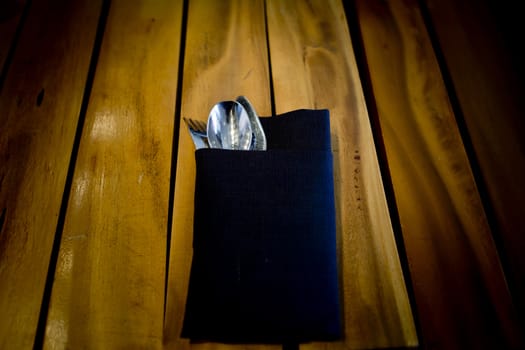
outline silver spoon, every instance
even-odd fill
[[[248,114],[250,121],[253,133],[252,145],[251,150],[267,150],[267,143],[265,134],[258,115],[250,101],[246,97],[241,95],[237,97],[236,101],[240,103],[244,107]]]
[[[216,148],[236,150],[250,150],[252,142],[252,129],[249,116],[244,107],[239,103],[235,101],[221,101],[212,108],[209,115],[207,126],[207,135],[210,148]]]

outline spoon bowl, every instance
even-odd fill
[[[252,143],[252,129],[249,117],[245,108],[238,101],[222,101],[213,106],[210,112],[207,125],[207,135],[210,148],[217,148],[235,150],[250,150]]]

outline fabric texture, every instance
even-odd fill
[[[337,340],[342,336],[338,281],[332,156],[330,142],[329,112],[325,110],[297,110],[279,116],[261,119],[267,137],[268,151],[234,151],[214,149],[196,150],[196,172],[193,256],[182,336],[197,341],[212,341],[230,343],[275,343]]]

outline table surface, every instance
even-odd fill
[[[419,347],[433,349],[496,349],[524,347],[525,264],[522,253],[525,248],[525,152],[520,98],[525,90],[514,69],[519,63],[510,51],[493,10],[484,1],[401,1],[359,0],[343,3],[339,0],[286,1],[138,0],[13,0],[1,5],[0,22],[0,349],[50,348],[150,349],[363,349]],[[193,200],[195,172],[194,147],[181,117],[206,119],[213,103],[246,95],[260,115],[269,116],[301,108],[330,109],[337,221],[337,246],[344,321],[344,340],[336,342],[280,345],[193,343],[180,338],[192,253]]]

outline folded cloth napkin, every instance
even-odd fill
[[[336,340],[342,336],[337,269],[333,177],[329,117],[329,110],[297,110],[279,116],[261,119],[268,143],[268,151],[236,151],[213,149],[196,150],[196,173],[193,256],[182,336],[197,341],[212,341],[228,343],[276,343]]]

